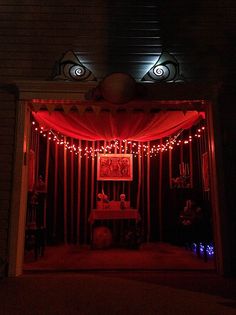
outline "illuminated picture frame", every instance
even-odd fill
[[[131,154],[98,154],[97,161],[97,180],[110,181],[132,181],[133,179],[133,155]]]

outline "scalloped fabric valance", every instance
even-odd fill
[[[66,114],[62,112],[56,111],[51,112],[45,111],[40,111],[38,112],[33,112],[34,119],[46,130],[51,129],[71,138],[91,141],[102,140],[124,140],[141,141],[141,142],[159,139],[173,135],[182,129],[189,129],[200,120],[205,118],[205,113],[196,111],[161,111],[157,113],[151,113],[135,112],[131,113],[123,112],[119,112],[114,114],[110,112],[100,112],[99,114],[86,112],[82,115],[76,112],[70,112]]]

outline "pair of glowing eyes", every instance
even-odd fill
[[[170,76],[173,77],[172,80],[176,76],[172,74],[177,72],[176,71],[174,66],[170,67],[170,65],[158,65],[153,67],[145,74],[145,75],[142,79],[142,81],[159,81],[167,79],[171,80]],[[78,65],[71,65],[69,64],[64,67],[64,74],[68,79],[79,80],[96,80],[91,71],[86,68],[86,67]]]
[[[160,57],[153,67],[151,67],[147,73],[143,77],[140,81],[158,81],[156,82],[166,81],[168,82],[173,81],[177,78],[179,74],[178,67],[178,63],[174,57],[169,54],[165,52],[166,53],[162,53]],[[90,70],[85,67],[80,61],[78,57],[72,52],[68,52],[63,58],[60,63],[59,75],[56,76],[56,79],[63,79],[81,81],[96,81],[95,77]]]
[[[73,76],[74,77],[80,77],[84,76],[85,72],[87,71],[91,73],[91,71],[83,67],[76,65],[75,65],[70,68],[70,72]],[[163,75],[165,72],[165,68],[162,66],[155,66],[153,69],[153,71],[154,75],[159,76],[163,76]]]

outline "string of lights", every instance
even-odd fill
[[[154,143],[150,145],[144,143],[140,143],[136,141],[126,140],[125,139],[120,141],[115,139],[111,141],[106,145],[102,145],[98,147],[88,146],[80,146],[75,144],[74,141],[65,141],[65,135],[59,133],[52,129],[48,130],[44,130],[44,127],[40,126],[34,121],[32,121],[33,131],[39,133],[43,137],[47,137],[49,141],[56,142],[57,145],[64,146],[64,149],[81,157],[84,156],[95,158],[99,153],[107,154],[105,153],[111,153],[115,151],[121,153],[129,153],[134,155],[134,157],[139,157],[148,156],[152,157],[157,156],[160,152],[164,152],[169,150],[173,150],[175,146],[186,145],[193,141],[194,139],[198,139],[202,136],[205,131],[205,126],[203,125],[197,129],[193,135],[183,136],[183,129],[173,136],[166,139],[160,143]]]

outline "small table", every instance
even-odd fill
[[[136,225],[141,219],[140,213],[139,213],[138,209],[127,208],[125,209],[92,209],[89,216],[88,220],[90,224],[91,228],[90,231],[91,231],[90,236],[91,246],[93,242],[93,225],[96,220],[135,220]]]

